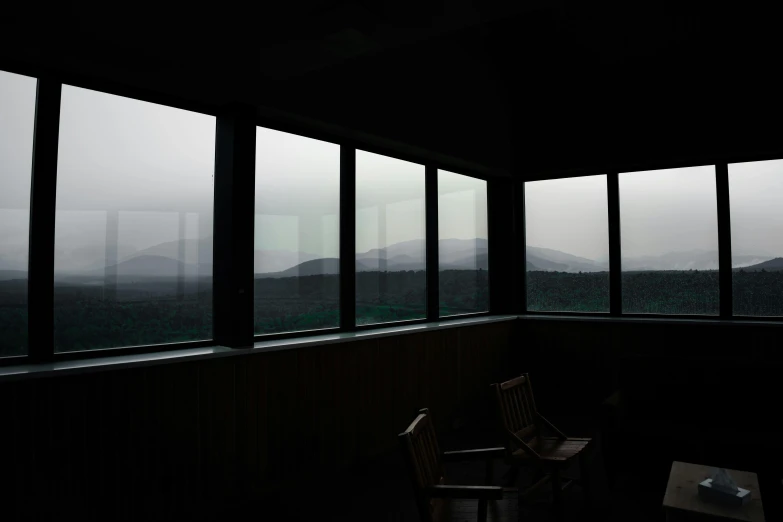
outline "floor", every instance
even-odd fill
[[[303,484],[301,491],[291,493],[291,498],[267,499],[264,511],[278,513],[271,519],[283,521],[328,520],[395,522],[419,520],[410,483],[401,454],[395,452],[377,458],[343,476],[327,476],[313,484]],[[565,520],[648,521],[663,521],[662,501],[671,464],[663,459],[652,469],[633,468],[620,472],[613,488],[609,485],[598,443],[590,464],[593,508],[589,514],[584,510],[581,487],[576,486],[564,492]],[[492,443],[479,426],[465,428],[447,437],[441,437],[441,450],[483,447]],[[452,464],[448,466],[446,472],[452,483],[482,484],[484,471],[483,462]],[[522,520],[534,522],[551,520],[551,512],[547,503],[547,491],[542,491],[539,502],[526,505],[522,510]],[[508,468],[499,460],[495,467],[495,484],[501,485]],[[587,436],[596,434],[571,432],[572,436]],[[530,480],[529,476],[520,473],[519,481]],[[573,472],[577,477],[579,472],[577,467]]]

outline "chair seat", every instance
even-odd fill
[[[575,457],[587,447],[592,440],[589,438],[570,438],[566,440],[562,440],[555,437],[537,437],[528,442],[528,446],[540,455],[542,459],[553,463],[562,462],[566,462]],[[541,462],[528,454],[525,450],[520,448],[512,453],[512,459],[522,461]]]
[[[435,513],[433,519],[439,522],[476,522],[478,511],[478,500],[442,499],[443,503],[439,512]],[[518,501],[516,492],[504,493],[502,500],[487,501],[487,522],[518,522],[519,510]]]

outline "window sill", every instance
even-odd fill
[[[522,314],[516,317],[523,320],[563,321],[605,323],[634,324],[664,324],[715,325],[734,326],[738,325],[759,326],[783,326],[783,318],[774,317],[766,318],[760,318],[754,317],[725,319],[709,316],[699,317],[693,316],[689,317],[677,316],[666,317],[662,316],[656,316],[646,317],[637,315],[631,316],[611,316],[604,314],[592,315],[588,313],[580,314],[537,313],[535,314]]]
[[[409,325],[394,326],[354,332],[345,332],[303,337],[256,342],[251,349],[233,349],[222,346],[213,346],[139,354],[133,354],[46,363],[0,367],[0,382],[45,377],[70,375],[117,369],[125,369],[171,363],[185,362],[243,355],[251,353],[269,352],[326,345],[432,331],[458,327],[516,320],[517,315],[495,315],[491,316],[472,317]]]

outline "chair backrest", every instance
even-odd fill
[[[504,428],[527,443],[539,435],[540,430],[534,398],[528,374],[524,374],[520,376],[505,382],[493,385],[496,390],[500,414]],[[509,449],[518,446],[514,441],[506,447]]]
[[[421,519],[428,522],[438,520],[442,507],[442,501],[438,499],[430,499],[424,490],[428,487],[444,483],[443,468],[441,460],[441,455],[431,417],[427,409],[421,409],[419,414],[404,432],[398,435],[403,448],[414,488],[414,492],[418,506]]]

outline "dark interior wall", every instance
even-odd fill
[[[775,429],[776,419],[769,407],[780,402],[783,392],[778,385],[783,356],[779,350],[783,324],[723,322],[602,320],[535,318],[525,318],[518,322],[519,336],[524,339],[525,350],[512,350],[515,357],[525,357],[512,365],[532,373],[539,408],[544,412],[580,415],[596,412],[601,402],[617,389],[633,390],[635,395],[655,405],[655,411],[647,411],[650,416],[661,415],[661,420],[675,420],[705,427],[714,425],[718,418],[728,420],[734,412],[742,411],[752,421],[736,427],[735,431],[758,433]],[[718,408],[710,407],[708,399],[715,392],[720,399]]]
[[[430,407],[443,432],[462,419],[487,412],[489,384],[503,378],[515,323],[510,321],[293,350],[239,355],[226,358],[53,378],[28,379],[0,384],[0,407],[4,421],[0,427],[4,486],[0,491],[5,519],[73,518],[116,520],[135,519],[193,519],[220,514],[257,496],[292,487],[307,487],[366,458],[397,449],[397,438],[421,407]]]

